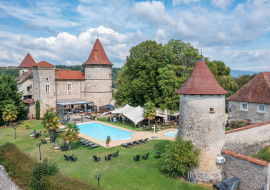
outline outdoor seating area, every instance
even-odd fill
[[[78,142],[85,146],[86,147],[88,147],[88,149],[96,148],[100,146],[99,145],[87,140],[79,140]]]
[[[124,143],[121,144],[121,146],[126,147],[126,148],[141,144],[142,143],[148,143],[148,138],[144,139],[145,140],[141,139],[136,141]]]
[[[70,161],[75,162],[77,160],[77,156],[76,158],[75,155],[72,154],[71,156],[65,155],[64,154],[65,160],[66,161]]]

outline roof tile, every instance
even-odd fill
[[[24,100],[25,103],[30,104],[35,102],[34,99],[28,99]]]
[[[22,73],[19,77],[16,78],[17,82],[18,83],[22,83],[29,78],[33,78],[33,72],[31,69],[30,71]]]
[[[39,66],[46,67],[55,67],[55,66],[45,61],[43,61],[39,62],[39,63],[35,65],[35,67]]]
[[[84,73],[83,73],[80,71],[67,71],[56,69],[55,72],[55,79],[58,80],[84,80]]]
[[[235,132],[244,130],[252,128],[261,126],[265,125],[270,124],[270,121],[266,121],[268,122],[264,122],[260,123],[247,126],[246,126],[239,128],[227,131],[225,131],[225,134],[227,134]]]
[[[36,63],[29,53],[28,53],[24,59],[18,67],[21,68],[30,68],[36,65]]]
[[[183,94],[191,94],[196,95],[194,94],[203,95],[218,95],[227,94],[228,92],[223,89],[218,83],[214,76],[204,61],[199,61],[194,68],[192,72],[182,87],[177,90],[176,93]]]

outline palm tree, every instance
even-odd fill
[[[2,117],[4,121],[9,121],[10,126],[11,128],[11,121],[16,120],[17,118],[18,112],[15,105],[13,104],[8,104],[4,107]]]
[[[56,114],[57,113],[53,112],[53,109],[48,109],[46,113],[45,113],[43,118],[42,119],[43,126],[46,128],[45,133],[47,129],[49,132],[49,139],[51,136],[51,131],[56,131],[56,130],[60,124],[58,121],[58,117],[57,119]]]
[[[69,141],[69,149],[71,152],[71,141],[77,141],[78,139],[79,131],[78,133],[79,129],[75,122],[74,123],[68,122],[66,124],[66,131],[62,132],[61,137],[65,143],[65,141]]]
[[[149,102],[148,102],[144,104],[144,111],[143,115],[145,119],[148,119],[148,124],[150,127],[150,120],[154,119],[156,116],[156,108],[154,104],[155,103]]]

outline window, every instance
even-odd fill
[[[68,91],[71,91],[71,84],[68,84]]]
[[[266,106],[263,104],[258,104],[257,107],[257,112],[261,113],[265,113],[266,111]]]
[[[248,103],[245,102],[241,102],[240,105],[240,110],[244,111],[248,111]]]
[[[49,85],[46,85],[46,92],[49,92]]]
[[[48,78],[46,78],[46,81],[48,81]]]
[[[210,113],[215,113],[214,108],[210,108],[209,114]]]
[[[110,73],[109,75],[109,79],[112,79],[112,77]]]
[[[27,89],[27,91],[30,91],[30,86],[28,86]]]

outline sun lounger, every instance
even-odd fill
[[[89,149],[95,148],[100,146],[97,144],[93,144],[95,145],[90,145]]]
[[[70,159],[71,158],[67,155],[64,155],[66,161],[69,161]]]
[[[133,143],[131,142],[127,142],[127,145],[132,146],[133,146]]]
[[[148,138],[145,139],[141,141],[144,143],[148,143]]]
[[[94,161],[95,162],[96,160],[96,162],[100,161],[100,157],[94,156],[93,155]]]
[[[126,143],[122,143],[124,144],[121,144],[121,146],[128,148],[128,145]]]
[[[143,139],[140,139],[139,142],[143,142]]]
[[[139,145],[139,141],[134,141],[132,142],[134,146],[135,144],[138,145]]]
[[[91,143],[91,141],[85,141],[81,143],[84,145],[85,145],[89,143]]]
[[[118,157],[119,150],[111,155],[115,156],[113,157]]]
[[[140,155],[136,155],[134,158],[134,161],[140,161]]]
[[[91,142],[86,144],[85,143],[85,147],[92,146],[96,143]]]
[[[110,159],[111,161],[112,154],[107,155],[109,156],[105,156],[105,160],[109,161]]]
[[[42,144],[46,144],[47,142],[48,141],[44,140],[41,139]]]
[[[141,157],[146,160],[147,160],[149,155],[149,153],[148,153],[143,156]]]

